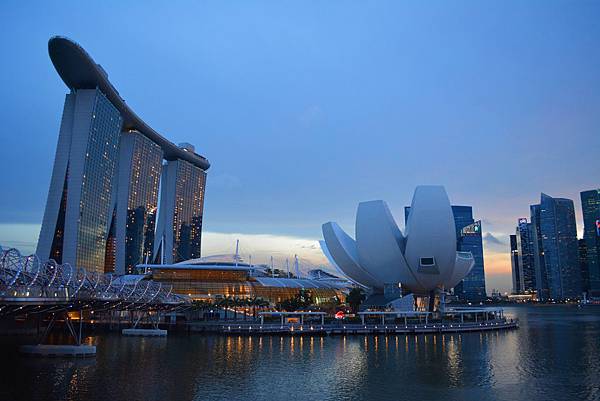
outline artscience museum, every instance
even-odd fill
[[[420,186],[415,189],[404,233],[397,225],[386,203],[381,200],[363,202],[358,205],[354,239],[349,235],[335,222],[326,222],[322,227],[324,240],[321,244],[322,249],[332,265],[341,273],[355,283],[368,289],[371,294],[385,294],[389,288],[400,288],[403,295],[412,294],[416,298],[426,298],[432,311],[436,295],[442,295],[456,285],[469,273],[475,262],[471,252],[457,252],[457,237],[451,204],[443,186]]]

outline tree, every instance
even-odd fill
[[[235,306],[235,302],[233,298],[229,296],[218,301],[217,305],[222,308],[223,308],[224,312],[224,316],[225,320],[227,320],[228,314],[228,309],[231,307]],[[234,318],[236,317],[234,314]]]
[[[204,300],[193,300],[192,303],[192,309],[195,310],[202,311],[210,307],[211,305],[211,303]]]
[[[277,304],[277,309],[287,311],[294,311],[305,308],[313,304],[313,298],[312,294],[309,290],[305,289],[300,289],[298,293],[293,297],[285,300]]]
[[[197,317],[200,318],[202,317],[202,312],[203,312],[211,306],[211,303],[204,300],[193,300],[192,303],[191,310],[195,312],[197,312]]]
[[[347,297],[346,296],[346,301],[349,305],[354,313],[358,312],[359,308],[362,303],[366,298],[364,291],[360,288],[356,287],[351,289]]]

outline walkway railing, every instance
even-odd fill
[[[172,293],[171,288],[147,279],[142,276],[122,276],[90,272],[85,269],[72,266],[67,263],[59,264],[53,260],[42,261],[35,255],[23,256],[16,248],[4,249],[0,248],[0,315],[17,311],[52,308],[56,310],[74,309],[115,310],[147,310],[170,309],[190,303],[189,298]]]

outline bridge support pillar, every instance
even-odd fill
[[[82,344],[83,322],[83,314],[81,310],[79,312],[79,320],[78,331],[66,311],[59,313],[52,313],[52,316],[41,337],[38,338],[38,344],[34,345],[25,345],[20,347],[19,351],[24,354],[29,355],[47,357],[90,357],[96,355],[96,346]],[[76,344],[69,344],[44,344],[56,321],[57,317],[64,316],[64,321],[70,335]]]

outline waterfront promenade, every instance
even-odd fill
[[[512,319],[499,319],[478,323],[453,323],[449,322],[424,324],[365,324],[284,324],[264,324],[237,322],[224,322],[210,324],[202,323],[189,323],[189,332],[245,335],[262,335],[266,334],[281,335],[343,335],[388,334],[392,335],[399,334],[457,333],[464,332],[487,331],[519,328],[518,320]]]

